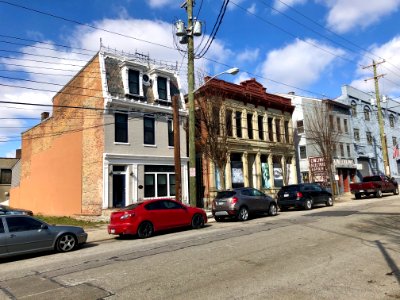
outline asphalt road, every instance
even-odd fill
[[[289,211],[274,217],[260,217],[243,223],[230,221],[212,224],[200,230],[186,230],[170,232],[146,240],[130,239],[117,239],[91,244],[73,253],[59,254],[51,253],[17,258],[0,261],[0,299],[208,299],[400,299],[400,196],[385,196],[380,199],[366,199],[337,204],[333,207],[322,207],[307,211]]]

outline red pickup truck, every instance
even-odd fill
[[[382,175],[377,175],[375,176],[368,176],[364,177],[361,183],[354,183],[350,184],[350,191],[354,194],[356,199],[360,199],[362,195],[368,196],[373,195],[378,198],[382,197],[382,193],[392,193],[397,196],[399,193],[398,183],[392,178]]]

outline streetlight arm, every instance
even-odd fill
[[[230,69],[229,69],[215,75],[210,78],[193,91],[193,94],[198,91],[198,90],[209,82],[213,79],[223,74],[229,74],[234,75],[238,73],[239,71],[239,69],[235,67]]]

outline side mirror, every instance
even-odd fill
[[[44,230],[48,229],[48,226],[46,224],[42,224],[40,228],[40,229]]]

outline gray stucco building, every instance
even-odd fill
[[[357,166],[357,177],[360,181],[364,175],[385,174],[383,156],[378,119],[378,108],[377,110],[375,95],[363,92],[351,86],[346,85],[342,87],[342,95],[335,100],[351,107],[351,119],[353,130],[353,137]],[[400,103],[386,97],[381,97],[381,104],[384,122],[384,130],[386,139],[388,158],[391,176],[399,180],[400,178],[400,157],[396,155],[395,150],[398,145],[400,134],[400,124],[399,120],[400,114]]]

